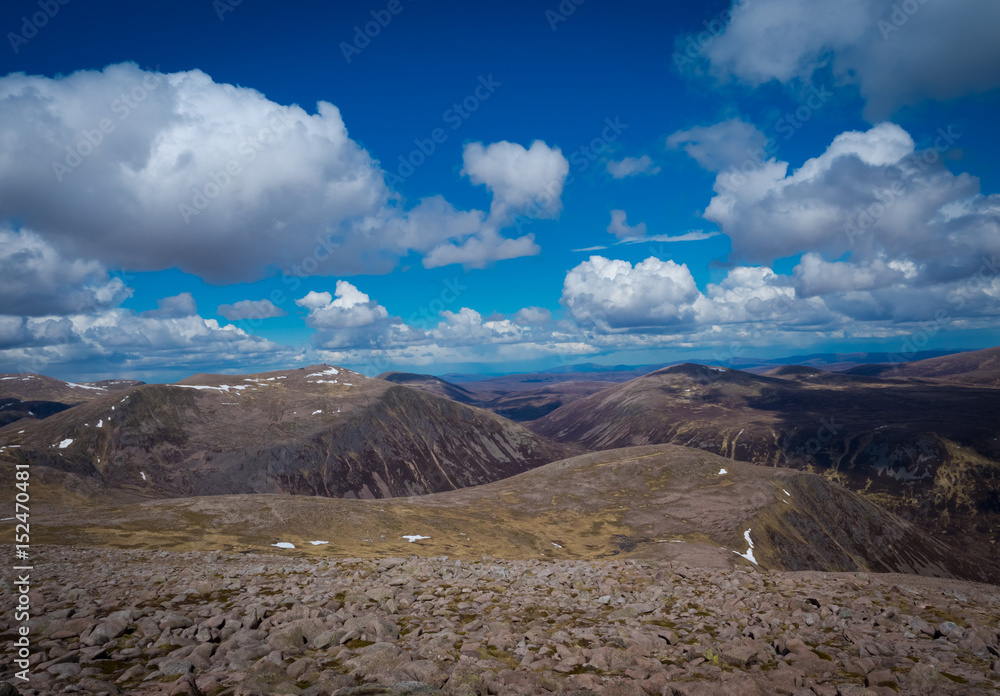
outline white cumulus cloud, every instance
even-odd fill
[[[0,219],[17,219],[65,255],[137,271],[178,268],[217,283],[254,281],[278,269],[296,274],[329,274],[390,271],[400,258],[412,252],[424,255],[441,246],[479,240],[460,260],[438,252],[432,265],[462,261],[474,265],[539,251],[531,239],[507,240],[500,232],[509,222],[501,212],[524,206],[527,197],[544,188],[554,196],[540,211],[545,216],[558,212],[565,160],[558,151],[537,142],[528,150],[505,142],[473,150],[466,163],[470,176],[493,190],[496,217],[487,225],[483,211],[458,211],[437,196],[408,207],[386,184],[380,164],[352,139],[336,105],[319,101],[314,112],[273,102],[256,90],[217,82],[200,70],[163,74],[125,63],[51,78],[17,73],[0,78],[0,142],[6,143],[0,165]]]

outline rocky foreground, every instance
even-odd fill
[[[1000,692],[1000,592],[992,586],[898,575],[759,572],[752,568],[724,572],[633,561],[458,561],[445,558],[318,559],[284,555],[183,553],[54,547],[34,548],[30,682],[16,681],[13,650],[3,651],[1,677],[23,694],[304,694],[669,694],[784,694],[828,696],[863,694],[990,694]],[[0,638],[9,647],[15,638],[15,588],[6,580],[1,587]]]

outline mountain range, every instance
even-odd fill
[[[535,379],[538,373],[455,384],[439,377],[390,372],[373,379],[329,364],[250,375],[196,375],[171,385],[120,381],[79,385],[33,375],[4,375],[0,398],[60,404],[47,418],[42,410],[0,429],[0,474],[10,479],[13,463],[31,463],[35,502],[48,512],[53,538],[197,548],[213,543],[237,550],[278,542],[283,534],[336,536],[336,553],[357,555],[411,551],[402,534],[430,537],[420,548],[437,553],[598,558],[609,555],[689,556],[701,563],[748,561],[781,570],[874,570],[993,580],[1000,507],[999,390],[991,382],[1000,348],[895,365],[867,365],[836,373],[805,365],[778,365],[761,374],[723,367],[679,363],[626,381]]]

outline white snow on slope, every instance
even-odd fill
[[[429,539],[429,536],[415,535],[403,535],[402,538],[406,539],[411,543],[420,540],[425,539]]]
[[[726,469],[724,468],[720,468],[718,475],[724,475],[728,473]]]
[[[140,470],[140,475],[143,481],[147,481],[147,477],[145,473],[141,471]]]
[[[317,540],[319,541],[310,541],[309,543],[312,545],[323,545],[328,544],[331,542],[327,541]]]
[[[748,549],[746,553],[733,552],[738,555],[745,558],[755,564],[758,564],[754,556],[753,551],[754,545],[750,535],[752,529],[747,529],[744,533],[744,537],[748,544]]]
[[[339,374],[339,370],[334,367],[330,367],[326,370],[321,372],[309,374],[306,378],[327,376],[331,376]]]
[[[64,449],[71,445],[74,440],[71,438],[67,438],[58,443],[58,447],[61,449]]]
[[[280,548],[285,549],[293,549],[295,548],[294,544],[287,542],[279,542],[271,545],[271,546]]]
[[[100,428],[103,426],[103,419],[100,419],[95,427]]]
[[[228,393],[230,389],[241,390],[247,389],[247,385],[239,385],[233,386],[227,385],[215,386],[193,385],[184,385],[174,384],[169,386],[202,390],[215,390]]]
[[[322,412],[322,410],[316,410],[310,415],[314,415],[321,414]]]
[[[92,390],[106,391],[106,388],[102,387],[98,387],[75,383],[65,382],[66,385],[72,388],[79,388],[83,389]]]

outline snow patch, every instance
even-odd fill
[[[96,427],[99,428],[103,427],[103,419],[100,419],[97,424]]]
[[[552,542],[552,545],[557,548],[563,548],[562,546],[554,542]]]
[[[140,475],[143,481],[147,481],[147,477],[145,473],[141,471],[140,470]]]
[[[102,387],[98,387],[82,384],[66,382],[66,385],[72,388],[78,388],[90,390],[106,391],[106,388]]]
[[[64,449],[71,445],[74,440],[70,437],[59,442],[57,446],[61,449]]]
[[[287,542],[279,542],[271,545],[271,546],[280,548],[285,549],[293,549],[295,548],[294,544]]]
[[[322,412],[322,410],[316,410],[310,415],[314,415],[321,414]]]
[[[247,385],[238,385],[234,386],[228,385],[215,386],[195,385],[183,385],[175,384],[170,386],[184,388],[189,388],[201,390],[217,390],[217,391],[229,393],[230,389],[241,390],[247,389]]]
[[[787,496],[791,497],[790,493],[785,489],[782,489],[782,490],[785,494]]]
[[[407,539],[411,543],[420,540],[425,539],[429,539],[429,536],[415,535],[403,535],[402,538]]]
[[[331,376],[339,374],[339,370],[334,367],[329,367],[327,370],[316,373],[309,374],[306,378],[314,377]]]
[[[328,541],[316,540],[318,541],[310,541],[309,543],[312,545],[323,545],[331,543]]]
[[[733,552],[738,555],[745,558],[751,562],[759,565],[756,560],[753,553],[754,545],[750,535],[751,533],[751,529],[747,529],[744,533],[744,537],[748,545],[748,549],[746,553]]]
[[[721,467],[717,475],[725,475],[728,473],[726,469]]]

